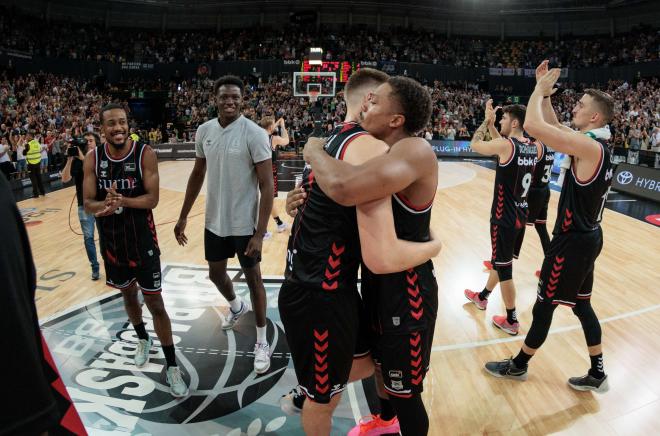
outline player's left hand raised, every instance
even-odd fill
[[[257,258],[261,254],[263,241],[263,235],[255,234],[249,241],[244,254],[249,257],[253,258]]]
[[[490,99],[486,102],[485,113],[485,118],[488,122],[490,124],[494,124],[496,119],[496,114],[497,110],[501,109],[500,105],[494,108],[493,105],[493,101],[494,100]]]
[[[556,92],[556,89],[553,89],[553,87],[557,81],[561,73],[561,69],[556,68],[551,69],[544,75],[539,79],[536,85],[536,89],[537,89],[541,92],[543,96],[550,96]]]
[[[309,137],[307,142],[304,147],[303,152],[303,157],[306,162],[309,162],[314,153],[322,152],[324,147],[326,143],[326,139],[318,137]]]

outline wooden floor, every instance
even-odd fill
[[[550,433],[607,435],[656,434],[660,425],[660,291],[660,229],[610,210],[606,210],[603,225],[605,244],[596,266],[593,305],[602,323],[605,367],[610,379],[611,391],[602,395],[575,392],[566,385],[567,377],[585,374],[589,364],[584,338],[577,319],[568,308],[560,308],[555,313],[552,331],[542,349],[531,362],[528,382],[523,383],[492,378],[482,371],[484,361],[503,358],[518,352],[523,336],[512,338],[494,329],[490,323],[492,315],[502,312],[500,293],[496,291],[486,312],[477,311],[462,295],[465,288],[482,289],[487,278],[480,263],[490,255],[488,222],[494,171],[469,163],[444,163],[440,164],[440,184],[433,210],[432,226],[444,243],[444,249],[434,261],[440,289],[438,318],[430,373],[426,379],[424,400],[430,413],[432,434],[546,434]],[[37,307],[41,319],[111,291],[102,281],[92,282],[81,237],[71,231],[67,223],[80,232],[75,207],[68,213],[75,189],[67,188],[38,199],[22,201],[19,205],[27,214],[28,229],[38,273]],[[179,247],[173,236],[173,227],[179,212],[192,162],[165,162],[160,164],[161,180],[160,204],[154,212],[164,261],[205,265],[203,249],[204,197],[200,196],[188,220],[188,247]],[[531,322],[531,312],[536,290],[534,271],[540,268],[543,254],[535,231],[528,231],[520,259],[514,265],[514,277],[518,291],[518,311],[524,335]],[[283,273],[287,234],[274,234],[273,239],[264,243],[262,270],[264,274],[279,275]],[[552,192],[549,227],[553,226],[559,194]],[[284,200],[277,199],[275,204],[282,209]]]

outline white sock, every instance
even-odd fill
[[[240,311],[242,303],[242,300],[237,296],[236,298],[232,300],[228,300],[232,312],[236,313]]]
[[[260,344],[267,344],[267,335],[266,337],[267,326],[261,327],[256,326],[257,333],[257,337],[256,342]]]

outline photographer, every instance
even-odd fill
[[[93,214],[89,214],[84,210],[83,203],[83,163],[86,153],[91,150],[100,145],[100,139],[96,133],[88,132],[82,137],[77,137],[72,139],[67,151],[67,161],[62,173],[62,182],[67,183],[73,178],[75,182],[77,202],[78,202],[78,215],[83,235],[86,252],[92,268],[92,280],[98,280],[100,276],[94,237],[95,218]]]

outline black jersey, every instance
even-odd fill
[[[357,286],[357,273],[361,258],[361,254],[355,207],[345,207],[336,203],[326,195],[314,181],[313,168],[305,167],[302,179],[302,186],[308,195],[305,202],[301,205],[293,223],[288,243],[286,277],[290,281],[330,291]],[[356,122],[337,125],[328,139],[325,151],[336,159],[342,160],[349,145],[353,140],[367,133]]]
[[[118,266],[137,267],[151,262],[157,259],[160,253],[152,211],[148,209],[121,208],[109,216],[97,218],[99,233],[100,250],[105,262]],[[143,143],[134,143],[127,155],[119,159],[113,158],[108,154],[108,144],[95,148],[97,187],[96,200],[103,201],[107,194],[106,189],[116,183],[118,193],[125,197],[137,197],[145,194],[142,176],[142,162],[143,154],[148,145]]]
[[[538,141],[542,148],[542,154],[534,168],[531,185],[531,188],[536,190],[543,189],[549,189],[549,185],[555,152],[540,141]]]
[[[438,289],[433,267],[433,262],[429,260],[423,264],[402,272],[378,275],[371,272],[363,264],[362,275],[362,294],[369,316],[371,326],[380,333],[406,333],[425,329],[434,323],[437,313],[437,293]],[[393,195],[392,206],[396,234],[399,239],[418,242],[430,241],[430,224],[432,203],[416,208],[401,194]]]
[[[600,159],[597,169],[590,179],[583,181],[578,180],[576,175],[577,171],[573,162],[571,166],[571,171],[567,171],[561,193],[559,203],[557,220],[553,231],[554,235],[570,232],[589,232],[599,228],[602,218],[602,214],[612,180],[613,170],[610,159],[611,155],[607,142],[597,139],[601,149]]]
[[[270,134],[269,137],[269,144],[272,151],[272,161],[274,167],[278,158],[278,148],[273,146],[273,134]]]
[[[507,138],[513,150],[511,157],[505,162],[498,162],[496,170],[494,192],[491,210],[491,223],[508,227],[514,227],[519,228],[525,224],[527,216],[527,203],[526,199],[531,185],[533,169],[537,161],[537,150],[536,145],[532,143],[526,138],[520,140],[515,138]]]

